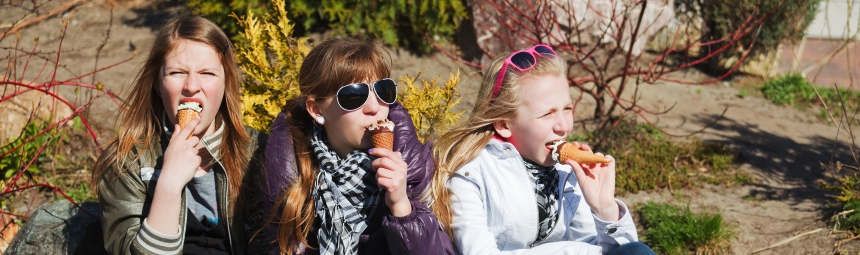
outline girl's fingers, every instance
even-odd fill
[[[391,156],[394,152],[385,148],[371,148],[368,152],[368,154],[381,158],[384,158],[391,157]]]
[[[378,186],[385,189],[390,191],[398,189],[399,185],[397,180],[389,178],[377,177],[377,182]]]
[[[609,163],[614,162],[615,162],[615,160],[613,156],[609,155],[605,155],[604,158],[608,159],[611,162]]]
[[[378,168],[376,172],[377,176],[377,177],[381,178],[398,179],[405,179],[405,175],[403,173],[399,172],[386,168]]]
[[[578,162],[571,160],[567,160],[565,163],[571,166],[574,172],[578,179],[580,179],[585,176],[585,172]]]
[[[405,164],[405,161],[403,161],[401,152],[396,152],[383,148],[373,148],[368,151],[369,155],[375,156],[379,158],[385,158],[393,160],[394,162],[401,163]]]
[[[194,130],[199,123],[201,118],[197,117],[196,117],[186,124],[185,128],[181,129],[179,133],[180,137],[189,137],[189,136]],[[174,134],[177,133],[177,132],[174,132]],[[176,130],[178,129],[173,129]]]
[[[582,150],[588,151],[594,153],[591,150],[590,146],[586,144],[579,143],[578,141],[574,141],[573,144],[576,147],[580,148]]]
[[[607,163],[604,163],[601,165],[606,166],[613,165],[615,164],[615,160],[613,156],[609,155],[606,155],[603,157],[607,159],[611,162]]]
[[[405,172],[407,166],[405,162],[398,162],[389,158],[378,158],[372,162],[372,168],[376,169],[380,168],[384,168],[393,170],[401,172]]]
[[[580,149],[594,153],[593,152],[590,147],[590,146],[586,144],[582,144],[580,147]]]
[[[173,133],[170,139],[171,140],[172,140],[176,137],[177,137],[179,132],[174,132]],[[176,131],[174,130],[180,130],[180,125],[178,124],[174,124],[174,129],[172,130]]]

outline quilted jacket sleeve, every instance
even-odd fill
[[[411,118],[407,110],[398,103],[390,105],[389,119],[395,123],[395,132],[394,150],[402,153],[404,159],[408,165],[407,182],[407,190],[413,208],[412,213],[403,217],[396,217],[392,215],[386,216],[383,222],[383,229],[388,241],[389,249],[392,254],[455,254],[449,237],[442,229],[437,219],[427,206],[420,202],[421,196],[426,190],[431,180],[435,170],[435,162],[432,157],[432,145],[424,144],[419,141]]]

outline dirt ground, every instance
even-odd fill
[[[824,171],[819,163],[834,160],[851,163],[847,148],[843,142],[836,142],[837,127],[817,118],[813,112],[775,105],[753,94],[739,98],[739,89],[755,92],[742,84],[741,79],[706,86],[695,86],[666,83],[640,86],[641,103],[650,109],[664,109],[676,103],[673,110],[664,115],[648,117],[658,126],[674,134],[685,134],[703,129],[729,107],[723,118],[696,135],[700,139],[723,143],[740,152],[745,159],[738,167],[754,176],[753,183],[733,187],[707,186],[701,189],[648,192],[627,195],[620,198],[629,204],[650,201],[676,201],[689,203],[694,210],[721,211],[727,222],[736,227],[736,234],[731,247],[731,254],[748,254],[804,232],[824,229],[757,254],[828,254],[835,251],[835,243],[844,236],[830,230],[829,217],[832,213],[833,196],[818,188],[819,181],[833,181]],[[32,50],[34,38],[39,37],[38,56],[55,59],[62,26],[61,20],[69,20],[69,27],[62,46],[61,67],[57,74],[58,78],[73,77],[128,58],[138,53],[133,60],[87,78],[82,82],[101,82],[109,89],[119,92],[131,82],[144,59],[155,29],[175,6],[151,6],[141,3],[124,3],[112,11],[109,2],[90,1],[62,14],[21,30],[18,48]],[[417,57],[405,51],[392,50],[394,77],[425,71],[424,78],[440,76],[444,79],[459,68],[462,74],[461,91],[464,99],[459,109],[470,109],[480,79],[476,71],[441,54]],[[91,108],[89,115],[102,141],[112,136],[117,105],[103,97]],[[13,22],[25,13],[23,9],[7,8],[0,10],[0,24]],[[673,77],[694,81],[706,79],[704,75],[694,70],[673,74]],[[594,102],[583,102],[577,109],[577,120],[589,118]],[[15,47],[14,36],[0,41],[0,48],[4,54],[22,54],[9,50]],[[850,241],[841,247],[853,253],[860,251],[860,241]],[[63,3],[55,0],[42,7],[43,13]],[[67,98],[76,98],[74,89],[68,89],[61,92]],[[45,60],[34,61],[40,67]],[[7,65],[0,65],[5,73]]]

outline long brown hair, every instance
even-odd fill
[[[162,81],[161,71],[168,53],[177,47],[181,40],[189,40],[206,44],[215,49],[225,72],[225,95],[214,121],[225,121],[225,125],[220,155],[225,170],[229,177],[229,186],[230,202],[236,202],[236,198],[251,156],[249,150],[250,139],[244,128],[242,120],[238,68],[231,43],[226,35],[217,25],[206,19],[198,16],[179,16],[168,21],[157,33],[151,49],[140,72],[133,83],[126,106],[122,108],[119,117],[120,121],[117,137],[109,142],[95,164],[91,182],[96,189],[98,181],[109,176],[111,181],[124,172],[141,157],[140,153],[149,153],[154,159],[154,148],[160,144],[153,138],[160,138],[163,134],[161,119],[164,109],[162,99],[156,92]],[[143,148],[143,151],[135,151],[135,147]]]
[[[521,93],[523,80],[530,77],[551,76],[565,76],[565,62],[559,57],[537,57],[536,67],[521,73],[512,67],[508,67],[499,92],[495,98],[491,96],[496,79],[508,55],[504,54],[494,60],[484,74],[475,105],[468,119],[461,125],[442,135],[434,150],[434,155],[437,161],[437,170],[434,175],[430,190],[431,208],[442,226],[451,238],[455,238],[450,226],[452,219],[450,200],[451,194],[445,185],[451,176],[462,166],[475,159],[485,146],[495,134],[493,123],[497,121],[510,120],[516,118],[516,109],[522,103]]]
[[[279,223],[278,240],[281,254],[294,254],[302,244],[306,247],[310,247],[306,239],[309,234],[316,216],[313,199],[311,195],[319,165],[312,159],[309,139],[313,131],[313,120],[304,107],[307,98],[320,98],[333,95],[341,86],[361,80],[377,78],[386,78],[390,76],[390,63],[384,52],[371,42],[354,39],[344,38],[328,40],[313,48],[305,58],[299,73],[300,96],[289,101],[284,108],[292,136],[289,138],[293,145],[297,164],[297,178],[290,188],[283,193],[279,199],[279,208],[283,208]]]

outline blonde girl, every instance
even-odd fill
[[[653,254],[647,246],[637,242],[637,232],[626,205],[614,197],[615,160],[607,155],[611,163],[596,165],[581,165],[573,161],[557,164],[551,157],[551,144],[566,139],[573,124],[573,108],[569,92],[565,63],[548,45],[538,45],[496,59],[485,73],[474,109],[465,124],[443,135],[436,151],[439,167],[433,182],[434,210],[443,226],[453,238],[455,248],[463,254]],[[589,146],[574,144],[588,150]]]

